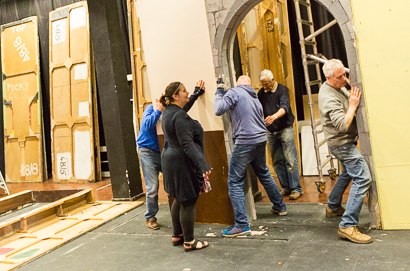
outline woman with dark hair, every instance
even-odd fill
[[[189,101],[188,97],[189,93],[181,82],[173,82],[168,85],[165,91],[165,94],[161,96],[160,102],[164,105],[165,109],[162,115],[162,127],[164,134],[165,142],[161,157],[164,185],[165,190],[174,200],[171,209],[171,213],[173,228],[172,242],[174,246],[179,245],[183,243],[186,252],[208,247],[208,241],[194,240],[194,226],[196,211],[195,207],[204,181],[204,177],[208,176],[211,172],[211,168],[206,162],[203,149],[203,130],[199,122],[191,118],[184,109]],[[204,89],[204,83],[202,80],[196,83],[196,89]]]

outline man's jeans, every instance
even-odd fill
[[[250,164],[259,180],[264,187],[267,194],[270,200],[273,204],[273,210],[284,211],[286,210],[286,206],[283,200],[278,187],[272,177],[266,164],[266,156],[265,152],[266,148],[266,141],[258,144],[235,144],[230,162],[228,177],[229,196],[233,207],[235,218],[235,226],[240,227],[245,227],[249,226],[246,211],[243,187],[246,177],[246,169],[249,163]]]
[[[152,219],[156,219],[155,216],[158,211],[158,200],[159,178],[159,174],[161,171],[161,159],[160,152],[155,151],[148,148],[139,148],[139,155],[144,178],[146,187],[146,198],[147,210],[145,214],[146,220]]]
[[[288,193],[295,191],[301,193],[302,193],[302,189],[300,185],[299,176],[298,160],[294,137],[294,131],[293,126],[291,126],[277,132],[268,131],[267,135],[268,137],[268,144],[272,159],[272,163],[281,185],[284,190]]]
[[[371,175],[368,166],[363,157],[354,144],[348,144],[340,146],[330,146],[331,153],[342,163],[343,170],[335,184],[329,196],[328,202],[328,206],[331,210],[335,211],[340,210],[343,194],[353,178],[353,182],[350,191],[346,207],[346,210],[343,215],[339,227],[346,228],[358,225],[359,216],[365,195],[371,184]]]

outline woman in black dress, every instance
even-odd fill
[[[194,225],[196,212],[195,207],[202,186],[204,182],[204,177],[211,173],[211,168],[206,162],[203,149],[203,130],[199,122],[191,118],[183,109],[189,100],[189,93],[181,82],[173,82],[167,86],[165,93],[159,100],[165,107],[162,117],[162,127],[164,134],[165,142],[161,157],[162,170],[165,190],[174,200],[171,209],[171,213],[173,228],[173,234],[172,241],[175,246],[184,243],[185,252],[208,247],[208,241],[194,240]],[[195,87],[204,89],[204,81],[199,81]]]

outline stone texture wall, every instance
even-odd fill
[[[210,32],[210,36],[213,52],[214,64],[216,68],[216,74],[224,73],[232,78],[231,72],[229,68],[232,57],[229,49],[233,42],[234,35],[240,23],[249,11],[262,0],[204,0],[206,5],[207,15]],[[348,60],[352,85],[358,87],[363,90],[358,57],[355,45],[355,36],[353,26],[350,0],[316,0],[321,4],[331,13],[338,22],[344,37]],[[364,99],[362,99],[357,114],[357,118],[361,148],[362,153],[365,157],[373,177],[373,181],[369,196],[369,206],[372,217],[372,228],[381,228],[377,194],[374,171],[373,160],[371,149],[367,119],[364,103]],[[230,121],[228,116],[224,116],[224,124],[226,143],[229,159],[232,147],[230,130]]]

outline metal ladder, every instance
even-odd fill
[[[319,89],[322,84],[322,80],[318,58],[324,61],[326,61],[322,55],[318,53],[315,37],[338,22],[334,20],[316,31],[314,29],[310,0],[294,0],[295,6],[296,14],[302,58],[306,89],[307,91],[311,125],[314,142],[314,146],[318,171],[319,175],[319,179],[315,182],[318,192],[323,193],[326,187],[326,181],[323,177],[323,167],[330,162],[331,169],[328,170],[329,176],[333,181],[336,177],[336,170],[334,166],[333,159],[335,159],[331,154],[328,147],[328,152],[327,159],[322,163],[319,150],[322,145],[326,143],[326,138],[319,142],[318,141],[318,135],[324,130],[318,130],[318,126],[321,124],[320,120],[316,121],[314,116],[313,107],[318,102],[312,102],[311,86],[318,85]],[[301,6],[306,8],[308,18],[305,20],[301,18]],[[316,79],[311,80],[309,76],[309,68],[315,69]],[[304,37],[304,25],[308,27],[310,34],[306,37]],[[307,54],[306,50],[306,46],[310,46],[311,50],[314,54]],[[309,60],[309,58],[313,58],[315,60]]]
[[[6,193],[6,195],[10,195],[10,194],[5,181],[1,172],[0,170],[0,188],[4,189],[4,190]]]

